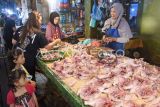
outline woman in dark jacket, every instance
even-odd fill
[[[56,42],[53,42],[48,44],[48,42],[46,38],[45,39],[45,35],[41,32],[40,27],[42,21],[42,17],[39,12],[35,11],[34,11],[29,14],[29,17],[25,25],[24,26],[20,35],[19,44],[20,48],[24,49],[24,55],[26,60],[25,61],[24,67],[26,68],[30,75],[31,74],[33,76],[33,80],[35,80],[35,72],[36,60],[36,56],[39,49],[42,48],[51,49],[55,43]]]

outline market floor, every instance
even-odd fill
[[[52,86],[51,88],[51,84],[48,82],[47,84],[46,91],[45,95],[43,97],[37,96],[38,101],[39,105],[39,107],[71,107],[69,105],[61,95],[57,92],[55,90]]]
[[[38,101],[39,105],[39,107],[47,107],[47,106],[43,100],[39,100],[41,101]]]
[[[70,107],[65,100],[61,97],[62,98],[57,98],[54,96],[47,95],[47,96],[42,99],[38,101],[39,105],[39,107]]]

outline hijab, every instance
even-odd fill
[[[60,16],[57,12],[52,12],[50,15],[50,22],[55,26],[59,26],[59,25],[54,23],[54,19],[57,17],[61,17]]]
[[[113,8],[114,8],[117,15],[118,16],[117,19],[110,18],[106,20],[103,29],[102,27],[102,32],[104,32],[111,27],[111,28],[118,29],[119,33],[121,37],[126,37],[131,38],[133,36],[131,32],[130,28],[127,21],[126,22],[125,18],[123,18],[124,9],[121,3],[115,3],[110,7]]]
[[[117,15],[118,16],[117,19],[115,19],[111,18],[111,24],[113,28],[117,28],[123,15],[124,11],[124,9],[121,3],[114,3],[111,8],[114,8]]]

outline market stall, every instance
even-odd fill
[[[58,55],[56,56],[51,53],[46,52],[46,53],[42,52],[42,57],[38,58],[38,65],[58,90],[70,104],[71,106],[76,107],[83,107],[87,106],[98,107],[129,107],[133,106],[140,107],[138,106],[151,107],[156,107],[160,105],[160,73],[159,75],[160,69],[157,67],[149,64],[145,62],[141,59],[133,59],[126,57],[113,54],[111,50],[105,50],[101,48],[89,48],[85,46],[81,45],[71,45],[65,43],[65,45],[56,48],[60,57],[62,54],[64,58],[58,57],[58,59],[55,59]],[[50,61],[52,62],[45,62]]]
[[[51,81],[52,85],[58,90],[65,99],[67,101],[74,107],[76,106],[77,107],[86,107],[83,103],[83,102],[70,88],[65,84],[64,83],[53,71],[52,73],[52,70],[48,68],[47,64],[42,61],[38,60],[38,65],[44,73]]]

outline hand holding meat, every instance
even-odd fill
[[[110,37],[106,37],[105,39],[104,37],[104,41],[108,43],[111,42],[116,42],[117,40],[117,38]]]

